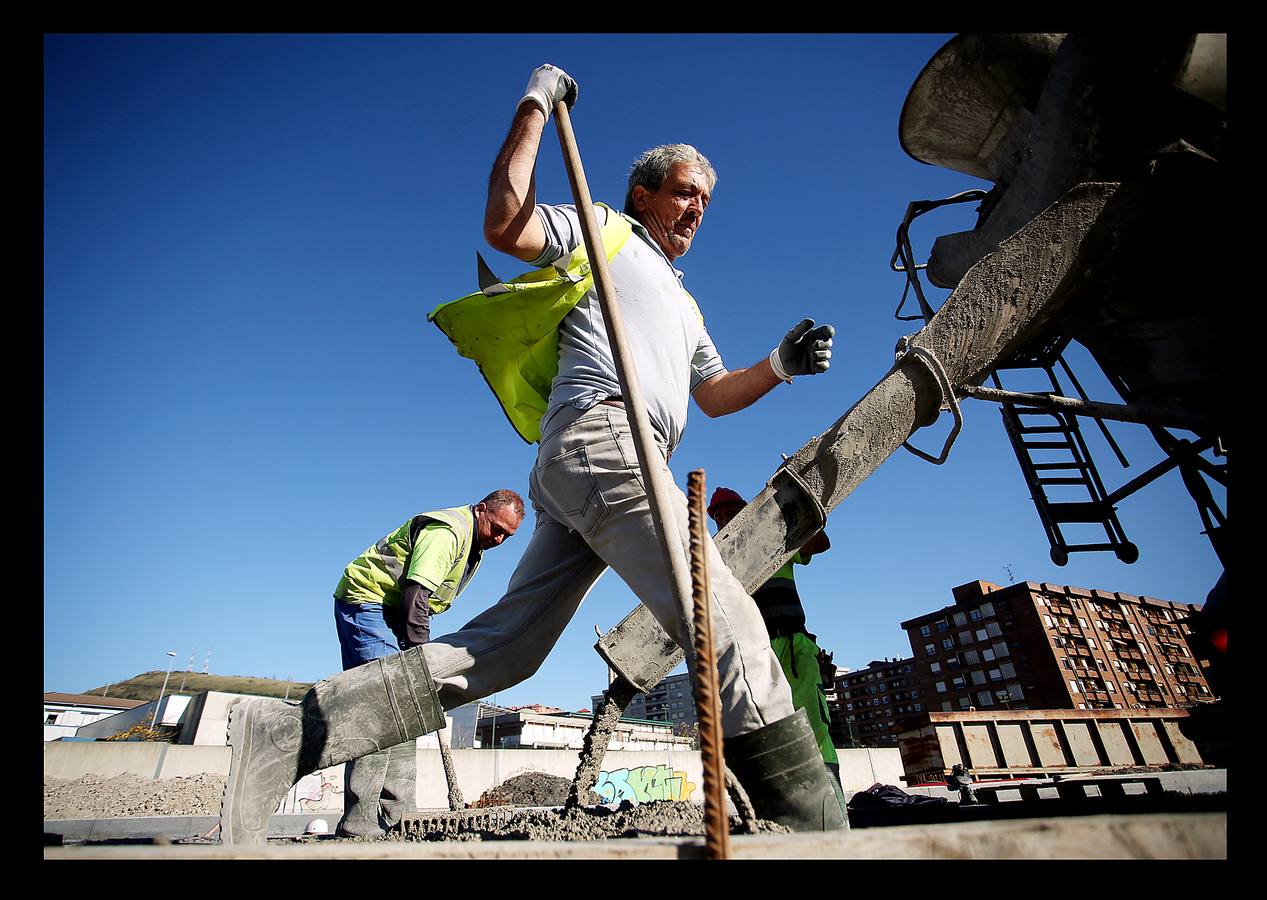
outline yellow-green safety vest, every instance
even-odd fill
[[[550,267],[534,270],[507,282],[490,283],[477,292],[440,305],[427,316],[453,343],[461,356],[474,360],[515,431],[527,443],[537,442],[553,379],[558,373],[558,325],[593,286],[594,278],[584,243]],[[614,258],[632,234],[631,224],[621,215],[600,203],[608,212],[600,233],[607,260]]]
[[[472,579],[482,560],[482,552],[468,575],[466,569],[472,549],[475,526],[474,518],[469,505],[421,513],[378,541],[347,566],[334,594],[335,598],[349,602],[373,602],[391,605],[398,603],[407,562],[417,539],[426,525],[437,522],[447,526],[457,535],[459,547],[453,566],[430,596],[429,605],[433,613],[444,612]]]

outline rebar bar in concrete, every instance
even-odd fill
[[[725,766],[722,756],[722,733],[716,662],[711,627],[710,591],[706,556],[708,542],[705,521],[705,472],[700,468],[688,474],[689,540],[695,661],[693,684],[699,729],[703,775],[705,843],[710,859],[728,859],[730,855],[729,826],[726,804]]]

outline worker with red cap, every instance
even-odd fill
[[[824,531],[819,531],[795,555],[752,595],[762,615],[775,653],[791,687],[794,708],[805,710],[825,762],[839,781],[838,757],[829,733],[830,713],[822,686],[820,658],[827,655],[816,645],[816,636],[807,631],[805,614],[794,580],[793,565],[807,565],[811,557],[830,549],[830,543]],[[717,487],[706,510],[720,531],[747,504],[742,496],[730,488]]]

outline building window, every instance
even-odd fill
[[[933,674],[940,673],[941,669],[940,663],[934,661],[930,665],[930,669]]]
[[[984,684],[986,680],[985,674],[979,670],[975,670],[970,673],[973,684],[978,685]]]
[[[977,629],[975,633],[977,641],[985,641],[989,636],[987,629]]]
[[[961,676],[956,676],[952,681],[953,686],[957,689],[962,689],[965,685],[965,679]]]
[[[995,668],[988,671],[988,675],[991,681],[1000,681],[1003,679],[1003,675],[1000,669]]]
[[[941,701],[941,711],[948,712],[952,711],[952,707],[950,701]]]
[[[979,663],[980,659],[978,652],[975,650],[968,650],[963,655],[963,662],[968,665],[974,665]]]
[[[979,609],[975,609],[970,611],[969,616],[972,621],[979,621],[982,617]]]
[[[949,626],[947,620],[940,620],[935,623],[935,626],[938,632],[942,632],[948,630]]]
[[[954,645],[953,639],[947,638],[942,640],[942,648],[945,650],[949,650],[953,649]]]
[[[1000,625],[996,622],[989,622],[986,627],[987,634],[992,637],[999,637],[1003,634]]]
[[[982,659],[985,661],[993,661],[995,658],[995,653],[993,649],[989,648],[982,649]]]
[[[967,645],[973,643],[973,636],[971,631],[963,631],[958,634],[959,645]]]
[[[920,631],[921,636],[930,636],[931,632],[931,628],[929,625],[921,626]]]
[[[1094,638],[1087,637],[1087,642],[1088,646],[1092,649],[1098,649]]]
[[[57,713],[51,713],[47,715],[44,725],[52,725],[56,724],[57,720]]]
[[[1054,627],[1054,622],[1051,616],[1047,614],[1043,614],[1042,617],[1044,623],[1046,627]]]
[[[936,652],[936,648],[934,644],[930,643],[931,644],[926,644],[924,648],[927,655],[934,655]]]
[[[944,681],[939,681],[935,683],[935,688],[938,693],[946,693],[946,685]]]
[[[962,612],[957,612],[952,615],[952,621],[955,626],[961,626],[965,625],[967,620],[965,614]]]
[[[1080,616],[1076,618],[1083,629],[1089,627],[1087,620]]]

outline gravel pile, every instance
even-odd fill
[[[471,806],[478,808],[500,806],[538,807],[543,806],[561,806],[565,804],[572,783],[570,779],[539,772],[527,772],[515,776],[484,792]],[[601,797],[591,792],[588,803],[602,803]]]
[[[224,776],[200,774],[189,777],[152,780],[129,774],[108,777],[91,774],[72,780],[44,777],[44,819],[87,819],[141,816],[194,816],[219,815],[225,784]]]

